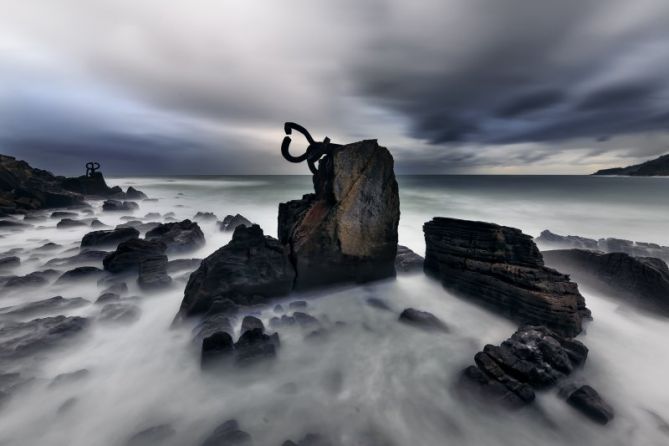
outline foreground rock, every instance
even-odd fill
[[[237,304],[261,303],[271,298],[288,294],[292,290],[295,273],[286,248],[275,239],[264,235],[262,230],[257,224],[248,228],[240,226],[236,229],[230,242],[202,261],[199,268],[191,275],[186,287],[179,314],[180,317],[205,313],[218,303],[223,304],[227,301]]]
[[[0,321],[0,358],[11,359],[33,355],[42,351],[62,345],[82,332],[88,326],[88,320],[81,317],[56,316],[32,320],[28,322]]]
[[[654,257],[669,262],[669,247],[647,242],[636,242],[628,240],[612,238],[601,238],[597,240],[571,235],[563,236],[553,233],[548,230],[544,230],[536,240],[542,250],[565,249],[583,249],[601,251],[605,253],[621,252],[636,257]]]
[[[181,253],[196,250],[205,245],[205,240],[204,235],[198,224],[189,220],[184,220],[180,222],[161,224],[147,232],[145,236],[145,240],[153,240],[165,243],[168,253]]]
[[[499,346],[487,344],[483,350],[475,355],[475,366],[468,367],[464,372],[465,384],[469,385],[485,399],[499,402],[510,407],[520,407],[535,400],[535,390],[549,388],[584,364],[589,350],[580,342],[569,338],[565,338],[542,326],[526,326],[521,328]]]
[[[517,229],[488,223],[437,217],[424,225],[426,245],[425,271],[439,279],[447,287],[461,294],[476,299],[519,323],[545,325],[563,335],[574,336],[581,331],[582,321],[589,313],[575,283],[571,282],[567,276],[545,266],[541,254],[530,237]]]
[[[313,178],[315,193],[306,195],[302,199],[280,204],[278,233],[280,241],[290,248],[291,259],[297,271],[296,289],[303,289],[341,282],[361,282],[394,276],[397,245],[397,230],[399,219],[399,201],[398,188],[393,169],[393,158],[386,148],[379,146],[376,140],[369,140],[338,147],[320,161],[317,174]]]
[[[218,222],[219,228],[222,231],[229,232],[234,231],[237,227],[242,226],[250,227],[253,224],[249,220],[240,214],[233,215],[228,215],[220,222]]]
[[[147,259],[163,256],[166,250],[166,246],[163,242],[138,239],[133,239],[121,243],[115,251],[107,255],[103,260],[103,265],[105,270],[113,273],[118,273],[130,271],[139,271],[139,266],[141,262]]]
[[[449,332],[447,325],[442,321],[432,314],[428,312],[422,311],[412,308],[407,308],[400,314],[399,319],[403,323],[417,327],[427,331],[434,331]]]
[[[624,253],[604,253],[575,249],[565,250],[544,251],[543,255],[547,264],[567,273],[581,284],[599,291],[606,295],[619,298],[625,302],[634,306],[669,316],[669,269],[664,261],[655,258],[641,257],[633,257]]]
[[[61,186],[61,179],[44,170],[32,168],[29,164],[23,161],[19,161],[12,157],[0,155],[0,212],[13,213],[17,211],[72,206],[84,204],[83,197],[79,194],[68,191]]]
[[[112,230],[103,230],[90,232],[84,236],[81,242],[81,248],[100,247],[111,247],[116,248],[121,243],[128,240],[139,238],[139,231],[134,228],[119,228]]]
[[[614,411],[610,405],[603,400],[595,389],[587,385],[583,385],[568,396],[567,401],[570,405],[600,424],[606,424],[614,418]]]

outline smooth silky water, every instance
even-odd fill
[[[616,417],[607,427],[592,423],[561,400],[554,389],[538,395],[536,403],[515,413],[476,403],[456,389],[459,373],[487,343],[498,344],[513,333],[515,324],[466,300],[453,296],[421,273],[358,287],[346,287],[287,298],[308,298],[307,312],[336,326],[323,338],[306,340],[300,330],[280,329],[281,343],[278,359],[250,368],[201,373],[198,346],[192,342],[193,323],[170,329],[182,298],[188,274],[176,273],[172,290],[145,295],[129,280],[130,294],[140,296],[141,318],[131,325],[108,325],[94,321],[76,342],[20,361],[2,362],[2,373],[17,372],[36,378],[20,387],[0,408],[0,445],[123,445],[132,434],[155,425],[168,424],[177,432],[162,445],[199,445],[219,423],[234,417],[259,445],[279,446],[287,439],[299,440],[308,432],[319,432],[336,445],[528,445],[669,445],[669,394],[664,380],[669,369],[669,321],[622,306],[616,301],[582,290],[595,318],[579,338],[591,349],[585,367],[572,377],[595,387],[616,409]],[[401,199],[400,242],[423,254],[422,224],[436,215],[479,220],[517,227],[536,237],[542,229],[597,238],[606,236],[668,244],[669,179],[600,177],[418,176],[399,178]],[[267,235],[276,236],[278,203],[311,192],[310,177],[230,177],[113,178],[111,185],[134,186],[160,201],[141,203],[137,214],[174,212],[179,219],[190,218],[198,211],[212,211],[221,219],[227,214],[240,213],[262,226]],[[22,264],[14,274],[40,270],[50,258],[72,255],[88,228],[55,229],[56,220],[49,220],[23,232],[7,233],[0,240],[0,252],[21,247]],[[2,307],[60,295],[95,300],[102,290],[92,283],[0,291]],[[435,313],[452,328],[449,334],[425,333],[397,322],[398,312],[409,306]],[[207,246],[185,257],[204,257],[227,243],[231,235],[220,232],[214,222],[203,222]],[[91,371],[85,378],[57,386],[49,385],[56,375],[82,369]],[[33,249],[50,240],[64,247],[29,261]],[[121,223],[121,215],[101,213],[100,202],[93,202],[97,218],[112,226]],[[100,306],[89,305],[64,314],[96,317]],[[367,305],[369,296],[383,299],[393,311],[386,311]],[[266,323],[274,314],[271,304],[259,315]]]

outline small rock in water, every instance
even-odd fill
[[[116,248],[121,243],[128,240],[139,238],[139,231],[134,228],[117,228],[119,229],[94,231],[87,234],[82,238],[81,247],[111,247]]]
[[[56,284],[59,284],[76,281],[83,280],[99,279],[105,272],[98,268],[90,266],[81,266],[68,271],[63,274],[57,279]]]
[[[74,298],[64,298],[61,296],[56,296],[51,298],[50,298],[3,308],[0,309],[0,314],[8,316],[17,316],[24,317],[50,313],[61,312],[86,305],[90,303],[89,301],[80,297]]]
[[[399,319],[400,321],[428,331],[434,331],[449,332],[450,330],[446,324],[431,313],[411,308],[407,308],[400,314]]]
[[[82,380],[90,375],[90,371],[86,369],[81,369],[73,372],[65,373],[56,375],[49,385],[49,387],[53,387],[70,384]]]
[[[162,425],[153,426],[138,432],[130,437],[124,446],[160,446],[177,432],[168,424],[160,424]]]
[[[146,233],[145,238],[147,240],[159,241],[166,244],[168,253],[177,253],[190,251],[198,249],[205,244],[204,234],[198,224],[189,220],[184,220],[180,222],[160,224]]]
[[[247,433],[239,429],[238,421],[231,419],[224,422],[216,428],[212,434],[200,445],[203,446],[252,446],[252,441],[251,436]]]
[[[8,321],[0,322],[0,358],[11,359],[33,355],[40,352],[63,344],[81,333],[88,325],[88,319],[81,317],[68,317],[60,315],[58,316],[35,319],[27,322],[14,322]]]
[[[77,227],[88,226],[87,222],[82,221],[65,218],[61,220],[57,223],[56,227],[60,229],[64,228]]]
[[[172,280],[170,276],[167,273],[167,256],[161,255],[142,259],[139,264],[138,285],[145,290],[153,290],[166,287],[171,284]]]
[[[249,227],[253,224],[247,219],[239,214],[233,215],[228,215],[220,222],[218,222],[219,229],[226,232],[233,231],[240,226]]]
[[[106,200],[103,204],[102,211],[111,211],[115,212],[126,211],[133,211],[139,209],[139,205],[137,203],[130,201],[123,201],[123,202],[116,200]]]
[[[51,213],[50,218],[55,219],[71,218],[75,218],[79,216],[76,212],[66,211],[56,211]]]
[[[272,335],[265,334],[263,329],[259,328],[254,328],[243,333],[235,345],[235,360],[236,364],[241,366],[253,364],[260,360],[274,358],[276,355],[276,350],[279,344],[279,337],[277,332]]]
[[[95,304],[102,304],[112,302],[116,302],[120,300],[120,295],[112,292],[107,292],[100,295],[95,302]]]
[[[606,424],[614,418],[614,412],[611,406],[602,399],[598,393],[592,387],[585,385],[579,388],[575,391],[567,398],[567,402],[572,406],[593,420],[601,424]]]
[[[370,306],[379,309],[386,310],[390,311],[391,309],[385,301],[379,298],[373,297],[369,297],[371,298],[366,299],[366,303]]]
[[[138,190],[131,186],[127,188],[127,190],[124,197],[131,200],[138,200],[147,199],[147,198],[146,194]]]
[[[201,362],[203,368],[205,368],[224,359],[228,358],[234,353],[234,343],[232,337],[226,332],[222,331],[218,331],[203,339],[202,343]]]
[[[0,269],[9,269],[14,268],[20,265],[20,258],[16,256],[9,256],[11,257],[6,257],[0,258]]]
[[[318,319],[306,313],[302,312],[295,312],[291,315],[297,324],[304,328],[308,328],[317,326],[321,325]]]
[[[36,287],[48,284],[52,277],[60,273],[59,271],[51,269],[47,270],[33,272],[23,276],[14,276],[7,279],[4,286],[7,288],[30,287]]]
[[[163,242],[138,239],[132,239],[119,244],[116,250],[105,257],[103,261],[104,269],[113,273],[120,273],[126,271],[137,271],[142,260],[164,255],[167,246]]]
[[[256,317],[252,316],[245,316],[242,322],[241,329],[241,333],[244,333],[249,330],[253,329],[258,328],[264,331],[264,326],[262,321]]]
[[[48,251],[55,250],[63,247],[62,246],[62,245],[51,242],[49,242],[35,249],[37,251]]]
[[[194,220],[207,221],[215,220],[218,218],[217,217],[214,213],[210,212],[197,212],[193,218]]]
[[[90,226],[93,228],[97,228],[108,227],[108,225],[104,224],[104,223],[97,219],[93,219],[91,222]]]

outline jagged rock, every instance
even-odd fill
[[[185,252],[195,250],[205,245],[205,240],[204,235],[198,224],[189,220],[184,220],[177,223],[170,223],[162,224],[148,231],[145,236],[145,240],[157,240],[166,244],[168,253],[174,253]]]
[[[397,254],[395,260],[395,267],[397,272],[408,273],[421,271],[423,270],[424,258],[405,246],[399,245],[397,247]]]
[[[84,175],[77,177],[72,177],[63,179],[61,184],[64,189],[84,195],[92,196],[107,197],[114,195],[122,195],[122,192],[119,187],[111,188],[107,185],[103,175],[101,172],[96,172],[89,176]]]
[[[73,256],[61,258],[55,258],[48,261],[45,265],[56,266],[64,266],[89,263],[94,263],[98,264],[110,253],[106,251],[94,250],[89,251],[84,251],[80,253]]]
[[[78,213],[69,211],[55,211],[50,214],[50,218],[55,219],[73,218],[77,218],[78,217]]]
[[[425,271],[439,279],[447,287],[465,296],[473,298],[511,318],[522,323],[544,325],[564,335],[571,336],[578,334],[581,330],[582,319],[589,316],[584,299],[580,294],[576,284],[570,281],[569,277],[545,266],[541,254],[531,238],[517,229],[488,223],[437,217],[424,225],[426,245]]]
[[[606,424],[614,418],[614,411],[611,406],[602,399],[598,393],[592,387],[585,385],[579,388],[575,391],[567,398],[567,402],[581,412],[593,420],[601,424]]]
[[[569,374],[577,367],[582,366],[587,358],[588,350],[583,344],[570,338],[565,338],[543,326],[526,326],[521,328],[499,346],[487,344],[483,350],[475,355],[476,366],[469,366],[463,373],[466,384],[474,384],[473,389],[479,391],[482,396],[495,400],[512,407],[520,407],[534,400],[534,390],[550,387]]]
[[[0,258],[0,269],[9,269],[14,268],[19,266],[21,262],[19,257],[15,256],[11,256],[7,257],[4,257]]]
[[[596,252],[575,249],[565,250],[544,251],[543,255],[547,264],[567,273],[580,284],[589,286],[609,296],[619,298],[625,302],[641,308],[669,316],[669,269],[663,260],[645,257],[633,257],[622,252],[605,254]]]
[[[172,280],[170,276],[167,273],[167,256],[165,255],[143,258],[139,264],[139,269],[138,284],[141,288],[146,290],[163,288],[171,284]]]
[[[202,368],[205,368],[220,361],[231,357],[234,352],[234,343],[232,337],[226,332],[222,331],[218,331],[204,338],[202,342],[202,347],[201,362]]]
[[[222,231],[233,231],[239,226],[243,226],[250,227],[253,223],[240,214],[233,215],[228,215],[220,222],[218,222],[219,229]]]
[[[111,302],[113,303],[108,303],[103,306],[98,317],[99,320],[104,322],[118,324],[127,324],[132,323],[139,319],[141,312],[140,308],[134,304],[126,303],[121,303]]]
[[[239,426],[237,421],[233,419],[226,421],[217,427],[214,431],[200,446],[251,446],[252,444],[251,436],[247,433],[239,429]]]
[[[235,346],[235,363],[240,366],[250,365],[261,360],[274,358],[276,355],[276,350],[279,345],[279,337],[277,332],[271,335],[265,334],[263,328],[253,328],[242,333]]]
[[[399,201],[398,188],[393,169],[393,159],[387,149],[379,146],[375,140],[367,140],[335,148],[319,162],[318,172],[313,178],[315,193],[306,195],[302,199],[279,204],[278,239],[290,248],[292,261],[297,271],[296,288],[303,289],[341,282],[361,282],[394,276],[397,245],[397,230],[399,219]]]
[[[217,216],[214,213],[210,212],[202,212],[200,211],[195,214],[193,218],[194,220],[207,221],[217,220]]]
[[[79,205],[84,204],[83,197],[79,194],[73,193],[62,188],[60,179],[47,171],[33,168],[26,162],[17,160],[11,156],[0,155],[0,211],[16,212],[18,210],[31,210]]]
[[[66,228],[77,227],[88,226],[88,223],[84,221],[70,219],[68,218],[63,218],[65,219],[61,219],[57,224],[56,227],[60,229]]]
[[[597,240],[572,235],[562,236],[546,230],[535,240],[543,250],[566,249],[583,249],[600,251],[607,253],[621,252],[636,257],[654,257],[669,262],[669,247],[647,242],[637,242],[628,240],[613,238],[601,238]]]
[[[30,355],[61,345],[82,332],[88,326],[88,319],[81,317],[68,317],[60,315],[58,316],[36,319],[26,322],[0,321],[0,358],[7,359],[13,359]]]
[[[186,287],[179,314],[180,318],[206,312],[215,306],[216,302],[228,300],[237,304],[259,303],[271,298],[288,294],[292,289],[295,273],[285,248],[275,239],[265,236],[260,226],[254,225],[249,228],[240,227],[236,229],[230,242],[203,260],[199,268],[192,273]]]
[[[143,200],[148,198],[145,193],[142,192],[138,190],[131,186],[126,189],[125,198],[131,200],[138,200],[142,199]]]
[[[102,211],[115,211],[113,212],[122,211],[133,211],[139,209],[139,205],[137,203],[130,201],[123,201],[123,202],[116,200],[106,200],[103,204]]]
[[[80,297],[74,298],[64,298],[61,296],[56,296],[50,298],[28,303],[16,305],[8,307],[0,308],[0,314],[4,316],[23,317],[60,312],[87,305],[91,302]]]
[[[94,247],[111,247],[116,248],[121,243],[128,240],[139,238],[139,231],[134,228],[118,228],[111,230],[106,230],[94,231],[87,234],[82,238],[81,245],[82,248]]]
[[[59,284],[82,280],[98,279],[106,273],[97,267],[87,266],[84,266],[75,268],[64,273],[57,279],[56,283]]]
[[[408,308],[403,310],[399,317],[400,321],[413,326],[429,331],[435,331],[448,332],[450,331],[447,325],[442,321],[431,313],[412,308]]]
[[[264,331],[264,325],[261,320],[254,316],[245,316],[242,322],[241,329],[242,334],[249,330],[253,329],[258,328]]]
[[[156,425],[138,432],[130,437],[124,446],[159,446],[163,444],[177,432],[168,424],[162,424],[160,425]]]
[[[203,259],[194,258],[192,259],[177,259],[168,261],[167,268],[167,272],[170,273],[187,270],[190,271],[195,271],[200,265]]]
[[[120,243],[115,251],[107,255],[103,260],[104,269],[113,273],[118,273],[126,271],[137,271],[142,260],[164,255],[166,249],[166,245],[159,241],[154,241],[138,239],[133,239]]]

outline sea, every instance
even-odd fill
[[[641,312],[612,297],[581,289],[594,316],[578,339],[591,350],[585,365],[568,379],[592,385],[611,404],[617,415],[607,426],[597,425],[565,403],[555,388],[538,393],[535,404],[514,412],[476,401],[458,386],[461,372],[486,344],[498,344],[514,332],[517,324],[464,298],[451,295],[439,283],[419,273],[359,286],[346,286],[292,296],[279,302],[285,307],[296,298],[308,301],[305,311],[339,328],[314,341],[297,330],[280,330],[281,345],[277,358],[259,367],[222,369],[210,374],[201,371],[199,346],[192,341],[196,321],[173,327],[190,272],[173,274],[173,286],[161,292],[145,293],[131,280],[126,284],[142,315],[133,323],[113,324],[96,320],[101,306],[92,303],[63,313],[90,318],[89,328],[72,343],[18,360],[0,360],[0,382],[11,378],[19,383],[0,398],[0,445],[32,446],[127,446],[139,432],[148,432],[141,444],[200,446],[220,423],[234,418],[257,446],[279,446],[289,439],[297,442],[308,433],[319,434],[333,445],[388,446],[438,446],[669,445],[669,319]],[[425,249],[422,225],[437,215],[513,226],[536,238],[542,230],[593,238],[612,237],[669,245],[669,178],[566,176],[398,176],[401,208],[399,242],[422,255]],[[133,186],[157,201],[141,201],[132,217],[173,212],[178,220],[194,217],[197,212],[213,212],[219,218],[239,213],[262,227],[266,235],[276,236],[278,204],[312,192],[310,176],[183,176],[175,177],[109,177],[109,185]],[[11,273],[19,275],[46,268],[50,259],[74,255],[89,227],[60,229],[48,218],[24,230],[0,233],[0,254],[14,250],[22,264]],[[51,284],[25,289],[0,289],[1,308],[56,296],[81,297],[94,302],[102,290],[94,280],[73,284]],[[424,332],[397,322],[399,312],[409,307],[432,312],[450,327],[450,333]],[[207,245],[181,258],[205,258],[232,238],[213,221],[200,221]],[[100,201],[91,201],[95,217],[111,227],[121,223],[130,213],[103,213]],[[266,323],[276,314],[272,304],[256,315]],[[371,296],[385,301],[390,309],[382,310],[366,303]],[[77,379],[53,381],[56,376],[84,370]],[[34,251],[49,241],[62,246],[52,252]]]

